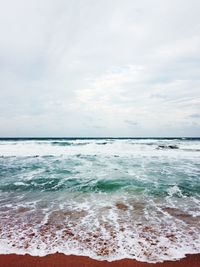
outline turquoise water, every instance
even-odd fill
[[[189,160],[180,162],[185,165],[181,167],[179,161],[174,160],[170,165],[168,157],[160,162],[159,157],[152,158],[146,162],[144,158],[140,166],[140,158],[134,158],[130,157],[120,158],[105,157],[100,159],[98,156],[84,156],[81,160],[80,156],[75,156],[68,159],[61,157],[43,157],[34,158],[30,157],[18,157],[14,158],[10,157],[0,159],[0,188],[1,192],[35,192],[68,191],[73,192],[77,191],[82,192],[105,192],[109,193],[117,191],[123,191],[132,192],[136,194],[142,192],[148,195],[167,196],[169,189],[175,185],[179,187],[184,196],[197,196],[200,191],[200,185],[199,181],[200,173],[200,163]],[[89,169],[81,171],[85,164],[85,161],[91,165]],[[99,169],[103,173],[103,177],[99,177],[99,173],[93,173]],[[133,169],[135,174],[133,175],[128,172]],[[192,173],[188,173],[189,169]],[[31,179],[28,178],[31,174]]]
[[[43,255],[59,251],[68,254],[88,255],[94,258],[112,260],[122,258],[134,258],[138,260],[153,262],[181,258],[187,253],[200,253],[200,139],[148,139],[22,139],[0,140],[0,226],[2,230],[0,238],[0,253],[27,253],[35,255]]]

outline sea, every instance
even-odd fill
[[[134,259],[145,262],[161,262],[167,260],[176,260],[182,258],[187,254],[200,253],[200,138],[0,138],[0,254],[7,254],[11,253],[37,255],[41,256],[58,252],[68,255],[84,255],[95,259],[112,261],[125,258]]]

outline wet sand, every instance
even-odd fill
[[[154,264],[144,263],[133,260],[126,259],[112,262],[94,260],[88,257],[80,256],[67,256],[61,253],[57,253],[41,257],[26,255],[18,255],[12,254],[4,255],[0,255],[0,267],[200,267],[200,254],[190,255],[183,259],[176,261],[169,261],[162,263],[158,263]]]

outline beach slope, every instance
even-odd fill
[[[188,255],[187,257],[177,261],[168,261],[163,263],[159,263],[153,264],[140,262],[133,260],[126,259],[117,261],[110,262],[104,261],[99,261],[92,259],[88,257],[80,256],[72,256],[74,255],[67,256],[61,253],[57,253],[41,257],[26,255],[18,255],[12,254],[4,255],[0,255],[0,267],[188,267],[200,267],[200,254],[192,255]]]

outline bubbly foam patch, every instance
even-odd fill
[[[154,262],[182,258],[185,254],[199,252],[200,244],[200,226],[199,205],[194,206],[192,199],[187,199],[184,204],[177,199],[175,200],[176,208],[172,207],[167,200],[163,201],[160,200],[156,202],[152,199],[130,197],[126,193],[123,198],[114,193],[111,198],[105,194],[90,195],[86,196],[71,195],[72,202],[64,203],[64,193],[57,202],[55,199],[50,206],[47,200],[32,202],[25,204],[14,204],[1,207],[1,215],[0,226],[1,230],[0,243],[0,247],[1,253],[14,253],[23,254],[28,253],[32,255],[45,255],[50,253],[61,252],[66,254],[87,255],[93,258],[100,259],[114,260],[124,258],[133,258],[141,261]],[[193,210],[199,211],[197,215],[191,214],[190,205],[193,205]],[[185,209],[187,203],[188,210]]]

